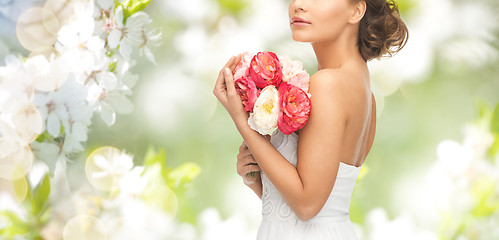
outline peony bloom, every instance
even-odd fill
[[[277,126],[278,117],[279,113],[279,98],[278,91],[275,86],[269,85],[262,90],[259,96],[256,101],[253,109],[253,113],[248,120],[248,123],[250,127],[258,132],[263,135],[272,134]]]
[[[308,92],[309,82],[309,74],[303,68],[303,64],[299,61],[293,61],[287,56],[279,56],[279,59],[282,66],[282,70],[283,74],[282,81],[296,86],[302,89],[303,91]]]
[[[279,103],[280,111],[278,119],[278,127],[284,134],[288,135],[301,128],[305,125],[310,115],[311,106],[311,102],[306,92],[305,92],[300,88],[288,83],[283,82],[279,87],[278,93],[279,95]]]
[[[236,90],[240,96],[244,106],[244,110],[248,112],[253,112],[253,108],[257,98],[260,94],[260,90],[258,89],[257,88],[254,82],[251,78],[244,76],[240,78],[235,80],[235,84]]]
[[[238,79],[244,77],[248,77],[249,75],[249,71],[250,63],[252,59],[253,55],[248,52],[246,52],[242,54],[242,57],[235,69],[234,75],[234,79]]]
[[[251,77],[255,82],[256,86],[260,88],[264,88],[269,85],[279,86],[282,80],[282,68],[278,58],[274,53],[270,52],[260,52],[255,55],[251,61],[249,69],[249,73]]]

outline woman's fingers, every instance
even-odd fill
[[[256,165],[258,164],[255,160],[251,154],[245,154],[247,155],[239,154],[238,153],[237,162],[237,166],[238,168],[241,167],[248,165]]]
[[[226,68],[232,66],[234,64],[237,57],[236,56],[232,56],[229,60],[225,65],[224,68]]]
[[[231,68],[237,66],[237,57],[234,56],[230,58],[230,59],[224,66],[219,73],[219,78],[218,78],[219,80],[221,76],[222,78],[225,70],[225,68]]]
[[[240,54],[236,56],[235,60],[231,66],[229,67],[232,73],[233,73],[235,69],[239,63],[242,57],[242,55]]]
[[[239,151],[242,151],[246,149],[249,149],[244,141],[243,141],[239,148]]]
[[[232,70],[228,69],[230,68],[225,68],[224,73],[224,79],[228,94],[229,93],[236,93],[236,91],[234,82],[232,74]]]
[[[244,178],[246,178],[247,174],[251,172],[256,172],[261,171],[260,167],[256,165],[247,165],[249,166],[244,166],[240,168],[238,168],[238,175],[239,175]]]
[[[244,169],[246,173],[245,176],[248,173],[252,172],[256,172],[261,171],[260,167],[257,165],[247,165],[249,166],[245,166]]]
[[[240,157],[241,159],[246,157],[248,156],[252,156],[251,152],[250,152],[247,150],[242,150],[244,151],[240,151],[237,156],[239,160]]]
[[[221,70],[219,73],[217,80],[215,84],[215,87],[213,91],[215,95],[219,92],[223,92],[222,93],[226,92],[226,86],[224,78],[225,67],[226,68],[230,67],[235,63],[236,57],[232,56],[230,59]]]

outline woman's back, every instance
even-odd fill
[[[332,77],[330,81],[342,81],[342,98],[348,106],[348,118],[345,131],[343,143],[343,154],[340,159],[341,162],[354,166],[362,166],[373,144],[376,126],[376,105],[374,97],[370,87],[370,81],[368,69],[364,61],[353,61],[344,66],[333,70],[329,69],[321,70],[315,74],[326,74],[333,75],[340,71],[345,78]]]

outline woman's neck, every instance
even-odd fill
[[[318,63],[318,70],[330,68],[332,69],[339,68],[347,61],[358,57],[362,58],[358,49],[357,42],[352,40],[352,37],[348,36],[350,34],[342,34],[341,36],[333,40],[328,41],[314,42],[312,44]]]

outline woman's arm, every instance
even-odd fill
[[[259,166],[265,173],[273,184],[300,219],[307,220],[317,215],[329,197],[335,182],[342,152],[342,144],[347,121],[347,113],[348,105],[344,82],[345,74],[336,70],[323,70],[311,76],[309,90],[311,96],[312,108],[310,117],[306,124],[300,131],[297,152],[297,164],[296,168],[282,156],[266,138],[250,128],[245,118],[235,119],[236,126]]]

